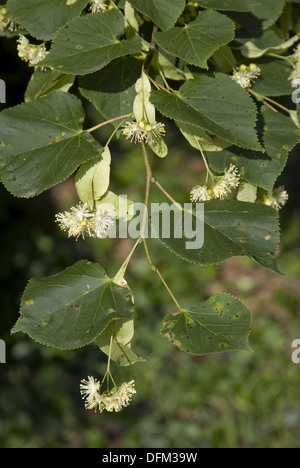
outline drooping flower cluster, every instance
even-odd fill
[[[235,166],[231,164],[229,170],[226,169],[223,176],[215,178],[216,182],[209,190],[206,186],[198,186],[194,187],[190,193],[190,197],[192,202],[201,202],[208,201],[214,199],[222,199],[230,193],[233,189],[237,188],[240,182],[240,176],[238,170]]]
[[[30,44],[28,39],[24,35],[20,35],[18,41],[17,50],[18,48],[18,54],[21,59],[29,63],[30,66],[36,66],[40,62],[45,59],[48,53],[44,44],[36,45]]]
[[[294,69],[289,79],[290,79],[291,83],[293,87],[297,87],[300,86],[300,43],[295,50],[293,55],[292,58],[295,63],[294,68]]]
[[[253,82],[260,76],[261,70],[261,69],[254,64],[249,64],[251,65],[247,66],[243,64],[239,68],[235,69],[232,79],[238,83],[242,88],[246,89],[251,88]]]
[[[0,8],[0,31],[5,31],[3,30],[7,29],[12,32],[14,32],[17,28],[17,26],[15,22],[8,19],[7,14],[7,10],[5,6],[1,7]]]
[[[144,141],[151,144],[153,143],[161,137],[165,136],[165,125],[162,123],[157,123],[153,125],[148,124],[142,121],[138,123],[136,121],[132,122],[127,121],[123,127],[123,135],[132,142],[136,143],[140,143]]]
[[[289,198],[288,192],[286,191],[284,186],[280,186],[273,191],[272,197],[268,197],[268,196],[264,198],[264,204],[268,206],[271,206],[278,211],[286,204]]]
[[[97,13],[101,11],[106,10],[106,9],[108,6],[104,1],[98,0],[92,0],[90,3],[90,11],[93,13]]]
[[[123,407],[127,407],[132,399],[132,395],[136,393],[134,386],[134,379],[129,382],[125,382],[119,387],[115,387],[110,391],[100,393],[101,387],[100,382],[89,376],[87,380],[82,380],[80,386],[80,390],[82,397],[85,401],[85,407],[89,410],[93,409],[101,413],[105,410],[109,412],[117,412],[122,411]]]
[[[91,211],[86,204],[79,203],[79,205],[71,207],[70,211],[56,214],[56,220],[59,224],[61,229],[64,231],[68,231],[68,237],[76,237],[76,241],[81,235],[84,240],[86,235],[92,237],[101,238],[105,236],[110,228],[115,223],[115,213],[109,213],[108,210],[103,208],[99,205],[95,211]]]

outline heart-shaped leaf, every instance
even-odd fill
[[[56,275],[44,278],[30,280],[24,292],[21,302],[20,317],[13,328],[12,333],[21,331],[27,334],[39,343],[61,349],[74,349],[89,344],[101,334],[111,322],[122,319],[131,320],[134,307],[132,300],[132,293],[130,289],[117,285],[107,275],[101,265],[82,260]]]
[[[180,349],[185,352],[197,355],[203,355],[227,351],[250,350],[248,343],[250,333],[251,317],[249,310],[240,300],[226,293],[220,293],[213,296],[208,300],[188,310],[184,310],[177,314],[168,314],[163,321],[164,327],[162,331],[162,335],[168,338],[172,344],[176,345]]]
[[[79,99],[73,95],[59,91],[54,91],[48,95],[37,100],[19,105],[5,110],[0,114],[0,132],[1,136],[0,151],[0,166],[1,180],[7,189],[16,196],[29,198],[36,195],[65,180],[84,162],[95,157],[99,151],[100,146],[89,133],[83,131],[82,126],[85,115],[82,105]]]
[[[125,19],[120,10],[113,9],[99,13],[76,18],[60,29],[58,33],[55,37],[49,54],[44,61],[40,62],[39,65],[48,65],[58,71],[78,75],[83,75],[92,73],[103,68],[114,59],[139,52],[142,47],[142,43],[141,39],[138,35],[126,40],[118,40],[125,32]]]

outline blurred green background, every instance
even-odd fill
[[[300,337],[300,249],[299,245],[300,215],[298,210],[300,161],[298,147],[291,156],[287,168],[279,183],[285,185],[290,195],[290,203],[281,211],[282,237],[278,261],[285,276],[278,276],[245,259],[236,258],[214,267],[201,267],[183,262],[156,242],[150,242],[153,256],[176,296],[180,297],[182,305],[195,305],[216,292],[225,291],[234,294],[247,304],[253,315],[251,342],[252,352],[231,353],[202,358],[185,355],[159,335],[164,314],[174,311],[173,304],[155,274],[151,272],[141,246],[129,266],[127,279],[134,291],[136,310],[135,350],[148,358],[147,362],[123,369],[113,365],[113,374],[116,382],[135,379],[137,392],[130,406],[119,413],[101,414],[86,411],[79,392],[80,380],[91,374],[100,379],[106,369],[106,357],[93,345],[76,351],[62,352],[38,345],[22,334],[10,335],[10,331],[18,316],[20,298],[29,278],[56,274],[82,258],[100,262],[109,274],[114,274],[132,247],[131,240],[69,240],[54,221],[55,214],[78,202],[72,178],[36,198],[27,200],[13,198],[1,185],[0,190],[1,260],[0,267],[1,289],[0,336],[7,343],[7,363],[0,366],[0,448],[69,447],[98,448],[187,448],[208,447],[219,448],[300,447],[300,366],[291,362],[291,342]],[[167,140],[170,150],[169,155],[164,161],[151,156],[152,167],[159,180],[180,203],[186,202],[189,189],[200,181],[203,169],[199,155],[188,147],[174,127],[168,125]],[[121,139],[112,146],[112,190],[129,196],[133,201],[143,201],[145,176],[142,156],[138,148]],[[15,39],[0,38],[1,58],[1,78],[7,82],[7,105],[0,105],[1,109],[22,102],[31,71],[16,56]],[[97,123],[100,118],[92,107],[86,106],[91,125]],[[111,130],[107,128],[97,136],[104,143]],[[161,196],[154,190],[154,197]]]

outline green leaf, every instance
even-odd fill
[[[50,94],[35,101],[23,104],[4,110],[0,115],[0,132],[1,136],[0,155],[0,162],[1,180],[7,189],[16,196],[29,198],[36,195],[63,181],[68,177],[84,162],[96,156],[100,145],[86,132],[81,129],[85,114],[80,101],[73,95],[59,91],[55,91]]]
[[[77,0],[68,6],[68,2],[64,0],[8,0],[7,5],[8,13],[16,21],[26,28],[32,36],[42,40],[50,40],[59,28],[65,24],[74,17],[79,16],[81,12],[88,2],[87,0]]]
[[[279,239],[278,214],[274,209],[263,205],[234,201],[226,201],[215,200],[204,203],[204,222],[194,206],[191,213],[184,209],[184,213],[191,225],[194,233],[200,238],[202,226],[203,228],[204,245],[200,248],[196,246],[187,248],[187,243],[192,241],[186,234],[182,212],[174,207],[174,214],[170,222],[170,233],[168,237],[163,235],[162,228],[158,229],[152,212],[151,220],[152,227],[156,236],[160,239],[161,243],[167,247],[174,253],[186,261],[203,265],[218,264],[234,256],[246,256],[256,261],[266,268],[279,273],[274,257],[277,250]]]
[[[111,359],[116,362],[120,366],[127,366],[135,364],[137,362],[142,362],[147,359],[137,355],[131,348],[131,344],[130,343],[133,337],[134,331],[134,324],[133,320],[128,321],[124,320],[116,320],[118,321],[111,322],[101,335],[97,336],[97,343],[102,352],[108,355],[110,354]]]
[[[213,76],[202,75],[193,80],[186,82],[176,94],[171,94],[164,91],[152,91],[150,100],[162,114],[177,121],[190,124],[196,126],[238,146],[250,149],[258,150],[262,149],[258,141],[255,129],[256,119],[256,107],[249,94],[230,78],[222,74],[218,74]]]
[[[170,342],[183,351],[196,355],[202,355],[230,351],[244,350],[251,351],[248,344],[251,324],[251,315],[247,307],[238,299],[228,294],[220,293],[213,296],[208,300],[191,309],[185,310],[176,315],[168,314],[163,321],[164,327],[162,331],[162,335],[168,338]]]
[[[259,120],[259,132],[264,144],[266,152],[264,153],[244,150],[236,147],[230,147],[220,151],[207,152],[207,156],[209,164],[215,171],[221,172],[232,163],[237,166],[243,178],[247,181],[265,189],[271,193],[277,179],[282,172],[286,164],[288,156],[291,151],[300,140],[300,129],[296,127],[292,120],[288,117],[278,112],[274,112],[266,106],[263,106]]]
[[[74,75],[69,75],[60,73],[53,70],[36,68],[33,73],[30,80],[25,93],[25,102],[28,102],[37,99],[50,93],[55,90],[60,90],[66,92],[68,92],[71,87],[74,83],[75,77]]]
[[[60,29],[54,39],[50,53],[39,65],[45,65],[50,66],[56,70],[66,73],[78,75],[83,75],[92,73],[103,68],[113,60],[119,57],[136,53],[140,51],[142,46],[142,42],[139,35],[127,40],[118,40],[125,32],[125,19],[122,13],[118,9],[113,9],[102,12],[77,18],[71,21],[65,26]]]
[[[185,7],[185,0],[172,0],[171,5],[169,0],[129,0],[133,7],[150,18],[161,30],[166,30],[172,27],[176,22]]]
[[[217,49],[231,41],[234,37],[234,23],[226,16],[214,11],[204,11],[199,13],[198,17],[193,21],[183,27],[175,27],[165,32],[158,32],[153,35],[159,46],[168,53],[185,61],[190,64],[208,69],[207,61]]]
[[[99,72],[81,77],[79,82],[80,86],[80,93],[93,104],[100,113],[108,120],[112,119],[116,117],[132,113],[133,103],[136,96],[135,86],[136,82],[141,75],[142,63],[138,60],[132,57],[122,57],[113,61]],[[115,125],[119,125],[119,120]]]
[[[30,280],[24,292],[21,302],[20,316],[11,333],[22,331],[39,343],[61,349],[74,349],[89,344],[101,334],[112,321],[123,319],[130,320],[133,313],[132,293],[130,289],[116,285],[107,275],[102,267],[98,264],[82,260],[56,275],[44,278]]]
[[[290,83],[289,78],[291,74],[292,70],[291,66],[284,60],[268,59],[265,63],[255,62],[261,70],[261,74],[252,87],[254,91],[264,96],[279,96],[288,95],[292,94],[293,90]]]
[[[251,11],[255,16],[261,20],[263,29],[267,29],[268,28],[277,21],[283,11],[283,9],[285,4],[285,0],[252,0],[253,6]]]
[[[207,8],[219,10],[240,11],[249,11],[253,8],[252,1],[253,0],[199,0],[197,3],[201,6]]]
[[[82,165],[77,172],[75,182],[77,193],[82,203],[87,203],[90,208],[94,208],[95,201],[100,199],[108,190],[110,182],[110,174],[111,154],[109,148],[105,146],[98,157],[87,162]]]
[[[231,73],[236,64],[236,58],[235,58],[231,49],[229,45],[225,45],[220,47],[213,55],[213,59],[216,64],[228,73]]]

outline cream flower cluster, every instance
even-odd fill
[[[71,207],[70,211],[56,214],[56,220],[59,224],[61,229],[64,231],[68,231],[68,237],[76,237],[76,241],[81,235],[84,240],[86,235],[91,237],[102,238],[108,231],[115,221],[115,216],[99,205],[96,211],[91,211],[86,204],[79,203],[79,205]]]
[[[15,22],[8,19],[7,16],[7,10],[5,6],[1,7],[0,8],[0,31],[5,31],[3,30],[7,29],[12,32],[16,30],[17,28],[17,26]]]
[[[24,36],[20,34],[18,41],[17,50],[18,48],[18,54],[21,59],[29,63],[30,66],[36,66],[40,62],[45,59],[48,53],[44,44],[36,45],[30,44],[28,39]]]
[[[231,164],[229,170],[226,169],[223,176],[215,178],[217,179],[215,184],[209,189],[205,186],[198,186],[194,187],[190,193],[190,197],[192,202],[201,202],[208,201],[214,199],[222,199],[230,193],[233,189],[237,188],[240,182],[240,176],[238,170],[235,166]]]
[[[127,407],[132,399],[132,395],[136,393],[134,386],[134,380],[129,382],[125,382],[119,387],[115,387],[109,392],[100,393],[100,382],[89,376],[87,380],[82,380],[80,386],[80,390],[82,397],[85,401],[85,405],[86,409],[98,411],[101,413],[105,410],[109,412],[117,412],[122,411],[123,407]]]
[[[97,13],[106,9],[107,7],[107,6],[103,1],[99,0],[92,0],[90,3],[90,9],[92,13]]]
[[[286,191],[284,186],[280,186],[273,191],[272,197],[266,197],[264,201],[264,205],[271,206],[278,211],[286,204],[289,198],[288,192]]]
[[[250,64],[249,66],[243,65],[242,65],[237,69],[234,72],[232,79],[238,83],[242,88],[246,89],[251,88],[252,84],[253,81],[260,76],[261,70],[261,69],[254,64]]]
[[[123,128],[123,134],[126,138],[131,140],[131,142],[137,143],[141,143],[143,140],[147,143],[153,143],[161,137],[165,135],[165,125],[162,123],[157,123],[153,125],[147,124],[142,121],[138,123],[136,121],[132,122],[127,121]]]

